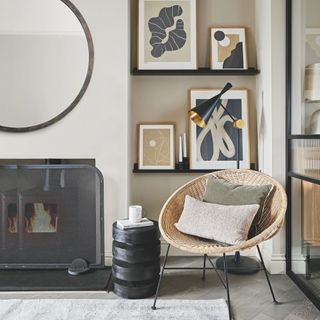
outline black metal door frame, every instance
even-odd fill
[[[287,134],[286,143],[286,187],[288,198],[288,203],[286,221],[286,273],[311,301],[320,311],[320,300],[292,270],[291,256],[292,240],[292,222],[291,193],[292,189],[291,180],[293,177],[297,179],[309,181],[313,183],[320,184],[319,180],[296,175],[291,172],[291,143],[292,139],[307,138],[320,139],[320,135],[307,136],[309,135],[292,135],[291,130],[292,104],[291,106],[292,82],[292,10],[292,0],[286,0],[286,136]]]

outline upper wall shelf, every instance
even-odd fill
[[[196,70],[139,70],[135,67],[132,71],[132,75],[137,76],[254,76],[260,73],[260,70],[255,68],[251,68],[243,70],[212,70],[209,68],[200,68]]]

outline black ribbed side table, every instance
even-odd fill
[[[160,265],[160,235],[157,221],[154,221],[154,226],[123,230],[117,227],[117,223],[113,223],[113,246],[112,250],[113,256],[112,274],[113,284],[113,289],[114,293],[121,297],[131,299],[140,299],[152,296],[155,293],[159,277]]]

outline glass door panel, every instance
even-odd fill
[[[287,273],[320,309],[320,14],[320,0],[287,0],[289,19],[287,34],[292,34],[288,39],[287,82],[287,93],[290,98],[287,102],[288,145],[287,154],[287,187],[289,204],[287,222]]]
[[[320,179],[320,139],[291,139],[291,164],[289,169],[292,173],[309,177],[317,179]]]
[[[320,0],[292,0],[292,80],[292,93],[291,97],[292,101],[292,111],[291,126],[293,134],[320,134],[320,14]]]
[[[291,266],[292,270],[307,287],[314,292],[315,295],[320,298],[320,214],[320,185],[298,179],[292,178],[292,192],[291,196],[292,202],[292,213],[291,217],[292,221],[292,237],[291,260]]]

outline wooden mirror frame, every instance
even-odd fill
[[[4,126],[0,125],[0,130],[8,132],[28,132],[38,130],[49,126],[59,121],[60,120],[73,110],[80,101],[81,100],[89,85],[92,75],[94,63],[94,48],[91,33],[87,24],[84,18],[80,12],[74,4],[69,0],[59,0],[63,3],[70,9],[77,18],[81,25],[84,31],[86,38],[88,46],[89,58],[87,73],[83,84],[78,94],[72,102],[66,109],[56,116],[47,121],[36,125],[23,127],[12,127]],[[1,124],[1,117],[0,122]]]

